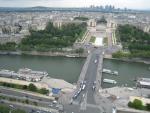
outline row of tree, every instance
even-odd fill
[[[50,91],[45,88],[38,89],[40,88],[38,88],[33,84],[32,83],[27,86],[28,85],[21,85],[9,83],[1,82],[0,85],[3,86],[13,88],[19,89],[26,90],[39,93],[42,94],[48,94],[49,92]]]
[[[14,42],[9,42],[5,44],[0,44],[0,50],[5,50],[6,51],[7,50],[12,51],[16,50],[17,44]]]

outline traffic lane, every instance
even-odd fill
[[[1,93],[15,95],[13,96],[25,97],[38,100],[41,101],[41,100],[47,102],[52,102],[52,100],[45,98],[31,95],[26,93],[18,92],[4,88],[0,87],[0,91]]]
[[[88,68],[86,73],[85,78],[84,80],[88,82],[93,82],[91,81],[96,80],[96,73],[95,73],[97,69],[97,63],[94,63],[95,60],[98,60],[96,56],[96,54],[95,54],[93,55],[92,55]]]
[[[90,76],[89,75],[87,75],[87,71],[89,70],[89,67],[90,67],[91,63],[93,63],[95,61],[95,56],[92,55],[91,59],[90,60],[88,67],[87,67],[87,70],[85,74],[85,78],[84,78],[84,81],[86,81],[86,86],[85,89],[81,91],[80,94],[78,94],[78,96],[76,97],[76,99],[74,99],[77,102],[81,103],[82,100],[83,100],[83,96],[86,92],[88,90],[89,80],[88,80]],[[79,88],[76,90],[75,95],[79,91]],[[94,51],[93,51],[94,52]],[[94,58],[93,57],[94,57]],[[88,77],[87,77],[88,76]],[[81,87],[80,87],[81,88]]]
[[[24,98],[16,96],[5,94],[2,95],[1,93],[0,95],[7,97],[13,98],[24,101],[28,100],[30,102],[35,102],[39,105],[38,106],[46,107],[50,107],[49,106],[54,109],[58,109],[56,107],[57,103],[56,105],[52,103],[43,101],[36,100],[34,99]]]
[[[88,93],[87,94],[87,103],[93,104],[97,104],[95,102],[94,95],[94,91],[92,89],[93,84],[96,79],[97,68],[98,64],[97,63],[99,62],[95,63],[94,64],[95,59],[98,60],[97,57],[97,56],[95,53],[92,57],[91,61],[88,68],[85,79],[87,82],[87,88],[86,89]]]
[[[27,107],[19,105],[12,104],[6,103],[0,103],[0,105],[5,105],[9,107],[13,110],[14,109],[20,109],[26,111],[28,113],[37,113],[35,112],[40,111],[40,113],[51,113],[49,112],[38,109],[30,107]],[[12,106],[13,106],[13,107],[12,108]]]
[[[99,109],[97,108],[90,107],[86,107],[86,110],[80,110],[80,106],[78,105],[64,105],[65,111],[67,113],[73,113],[71,112],[76,113],[101,113]]]
[[[82,90],[79,95],[78,95],[76,99],[73,100],[80,103],[79,104],[81,103],[84,98],[83,95],[85,95],[85,93],[89,90],[91,90],[87,93],[90,93],[88,97],[89,99],[89,96],[91,100],[87,101],[91,103],[89,104],[95,104],[94,99],[92,88],[93,84],[96,79],[96,73],[98,64],[93,62],[97,59],[97,63],[98,62],[98,58],[96,57],[98,57],[96,53],[94,53],[94,50],[93,52],[94,54],[92,55],[89,65],[88,64],[88,69],[86,73],[84,81],[85,79],[86,83],[86,87],[84,91]],[[76,91],[77,92],[79,89]]]
[[[27,99],[31,102],[37,102],[38,106],[51,108],[54,109],[58,109],[57,105],[60,103],[55,104],[52,102],[47,102],[40,100],[33,99],[27,98],[25,96],[25,98],[17,96],[10,95],[1,93],[0,95],[3,95],[7,97],[16,98],[17,99],[26,101]]]
[[[85,90],[80,92],[80,94],[76,97],[78,98],[74,99],[74,101],[79,103],[80,104],[83,100],[84,99],[83,94],[84,96],[87,91],[89,93],[88,95],[88,99],[91,99],[87,101],[91,104],[95,104],[94,96],[93,92],[94,93],[92,89],[93,84],[96,79],[97,69],[98,67],[96,66],[98,66],[100,51],[96,49],[93,51],[92,50],[92,54],[93,54],[90,60],[90,62],[88,66],[87,73],[86,71],[85,79],[84,79],[86,82],[86,86]],[[94,63],[95,60],[97,60],[97,63]],[[75,92],[77,93],[79,89]],[[89,89],[89,92],[88,91]]]

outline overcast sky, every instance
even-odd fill
[[[110,4],[108,5],[113,5],[118,8],[124,8],[126,7],[132,9],[150,9],[150,0],[0,0],[0,7],[28,7],[39,6],[56,7],[86,7],[92,5],[105,5]]]

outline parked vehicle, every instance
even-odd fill
[[[85,90],[86,86],[86,81],[82,81],[80,84],[80,86],[81,90]]]
[[[93,82],[92,90],[95,91],[96,87],[96,81]]]
[[[94,60],[95,65],[97,62],[97,60]]]

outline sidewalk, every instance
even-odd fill
[[[22,93],[29,94],[27,95],[35,96],[43,98],[48,98],[46,99],[54,100],[55,98],[51,96],[48,96],[40,94],[34,92],[26,91],[18,89],[11,88],[0,86],[1,89],[5,89],[17,92]]]

